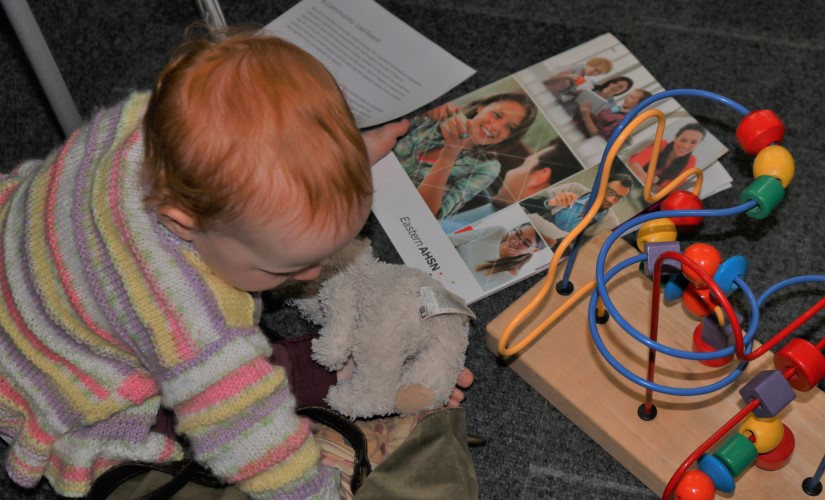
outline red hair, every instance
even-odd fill
[[[297,218],[308,212],[310,221],[320,214],[344,217],[360,206],[372,191],[371,176],[364,143],[341,91],[334,79],[321,63],[302,49],[280,38],[242,32],[219,40],[192,39],[182,44],[162,71],[151,96],[144,120],[145,152],[144,179],[148,186],[146,201],[150,207],[174,206],[192,215],[200,229],[214,223],[232,222],[243,216],[252,216],[259,222],[283,216]]]

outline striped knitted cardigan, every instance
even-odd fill
[[[211,273],[189,244],[170,234],[143,205],[139,171],[144,157],[140,123],[149,95],[136,93],[119,106],[102,111],[44,161],[28,161],[0,179],[0,434],[11,444],[4,463],[11,478],[23,487],[32,487],[45,475],[59,494],[77,498],[87,493],[93,480],[109,467],[126,460],[163,462],[182,458],[182,450],[174,440],[150,430],[161,405],[173,409],[177,417],[177,433],[187,435],[196,459],[210,467],[215,475],[237,485],[254,498],[337,498],[337,475],[318,465],[319,452],[306,420],[298,418],[283,370],[267,362],[272,348],[256,324],[260,314],[260,298],[234,289]]]

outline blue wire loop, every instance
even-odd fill
[[[596,302],[600,297],[605,308],[621,328],[639,342],[651,349],[669,356],[693,360],[703,360],[716,359],[732,355],[734,351],[734,345],[714,352],[695,352],[676,349],[652,340],[628,323],[614,305],[608,294],[606,286],[608,281],[623,269],[633,264],[646,260],[646,256],[641,254],[621,262],[605,273],[605,263],[608,252],[616,240],[640,224],[657,218],[694,216],[721,217],[741,214],[754,207],[755,202],[751,201],[733,208],[712,210],[677,210],[643,214],[627,221],[619,226],[608,237],[600,250],[596,264],[596,292],[591,296],[590,309],[588,316],[591,335],[600,353],[613,368],[627,379],[647,389],[666,394],[678,396],[692,396],[710,393],[721,389],[738,379],[748,363],[740,363],[738,367],[721,380],[704,386],[692,388],[680,388],[654,383],[632,372],[622,365],[609,351],[600,336],[596,322]],[[757,300],[743,280],[738,277],[735,281],[750,302],[751,312],[748,331],[743,340],[746,352],[750,352],[759,321],[759,311]],[[661,300],[657,296],[653,300]]]
[[[648,348],[668,356],[691,360],[709,360],[727,357],[735,354],[735,345],[711,352],[696,352],[678,349],[654,341],[627,322],[612,302],[607,291],[607,283],[621,271],[647,259],[645,253],[626,259],[605,272],[607,254],[615,241],[645,222],[656,219],[682,217],[723,217],[739,215],[756,207],[758,202],[751,200],[739,205],[727,209],[673,210],[641,214],[619,225],[606,239],[599,252],[596,264],[596,289],[591,295],[588,313],[588,320],[591,337],[602,356],[617,372],[632,382],[646,389],[665,394],[677,396],[696,396],[718,391],[732,383],[743,373],[748,363],[742,362],[726,376],[708,385],[697,387],[674,387],[652,382],[630,371],[615,358],[602,340],[597,322],[597,307],[599,299],[607,312],[626,333]],[[618,137],[630,122],[646,108],[654,103],[664,99],[683,96],[700,97],[712,100],[728,106],[743,115],[748,115],[748,109],[728,98],[712,92],[693,89],[676,89],[652,95],[631,110],[614,129],[606,145],[593,185],[600,185],[607,156]],[[814,282],[825,282],[825,275],[805,275],[784,280],[770,287],[758,299],[741,276],[734,278],[732,290],[742,292],[750,308],[750,314],[747,320],[748,328],[742,340],[745,354],[751,353],[760,318],[760,308],[772,295],[785,288],[796,284]],[[580,246],[584,239],[581,232],[573,243],[561,284],[566,287]],[[589,197],[583,212],[588,213],[597,197]],[[652,300],[661,300],[658,296]]]
[[[664,99],[685,96],[706,98],[726,105],[743,115],[747,115],[750,111],[743,106],[727,97],[712,92],[695,89],[674,89],[655,94],[644,100],[632,109],[616,126],[607,142],[593,185],[596,186],[600,185],[603,170],[607,155],[619,135],[634,118],[646,108],[654,103]],[[576,239],[572,246],[565,269],[563,273],[562,282],[563,286],[567,287],[574,263],[583,240],[582,233]],[[595,196],[589,198],[582,213],[587,213],[595,201]]]
[[[601,338],[596,321],[596,309],[598,298],[602,299],[603,306],[622,329],[637,341],[649,348],[666,355],[689,360],[704,360],[717,359],[735,354],[735,347],[731,346],[712,352],[694,352],[673,348],[652,340],[627,322],[612,302],[607,291],[607,283],[622,270],[647,259],[646,255],[642,254],[627,259],[605,272],[606,259],[612,245],[621,237],[638,225],[653,219],[662,218],[701,216],[706,217],[721,217],[738,215],[752,209],[756,202],[750,201],[741,205],[727,209],[705,210],[674,210],[643,214],[625,222],[616,228],[608,237],[599,252],[596,264],[596,290],[591,297],[588,317],[590,332],[596,346],[601,354],[610,365],[625,378],[646,389],[675,396],[694,396],[715,392],[734,382],[743,372],[748,362],[742,362],[729,374],[716,382],[704,386],[689,388],[679,388],[651,382],[627,369],[612,355]],[[744,295],[750,307],[750,314],[747,331],[743,339],[745,353],[751,352],[753,343],[760,319],[760,308],[772,295],[785,288],[802,283],[825,282],[825,275],[804,275],[784,280],[772,286],[757,299],[748,285],[740,276],[733,281]]]

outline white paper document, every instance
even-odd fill
[[[322,62],[331,72],[342,87],[359,127],[369,127],[397,119],[431,102],[473,74],[475,70],[460,61],[426,38],[372,0],[303,0],[267,25],[263,31],[285,38],[306,50]]]
[[[594,185],[598,169],[612,130],[627,114],[622,101],[640,90],[652,94],[665,90],[632,53],[611,34],[606,34],[475,90],[448,103],[461,110],[477,129],[487,128],[487,139],[471,140],[458,155],[442,155],[446,141],[442,124],[456,115],[440,118],[432,111],[411,118],[410,132],[399,139],[394,151],[373,167],[374,188],[373,211],[404,262],[440,280],[447,289],[471,303],[546,269],[561,240],[580,222]],[[667,152],[661,157],[653,190],[657,193],[682,172],[695,167],[703,172],[703,181],[699,196],[704,198],[731,186],[731,177],[718,160],[728,151],[724,144],[702,127],[674,98],[655,105],[667,119],[660,146],[664,152],[668,144],[690,139],[692,148],[667,164]],[[603,230],[610,230],[651,206],[644,196],[644,184],[655,138],[656,120],[646,120],[619,149],[610,171],[607,191],[612,191],[584,233],[586,239]],[[597,57],[612,61],[612,69],[597,80],[568,85],[569,76]],[[508,108],[519,131],[501,137],[494,135],[496,110],[502,115]],[[430,175],[439,160],[452,162],[447,180]],[[598,109],[581,107],[582,95],[609,102]],[[422,185],[426,195],[440,188],[441,204],[433,207],[420,193]],[[603,96],[608,81],[625,84],[615,95]],[[679,187],[693,190],[695,179]],[[586,111],[594,127],[587,127]]]

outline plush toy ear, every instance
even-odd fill
[[[324,326],[319,332],[319,338],[315,339],[312,344],[313,353],[312,357],[316,362],[333,370],[337,370],[343,367],[351,356],[357,330],[358,308],[362,306],[358,302],[357,291],[359,284],[351,281],[351,273],[343,272],[327,281],[320,290],[319,295]]]

